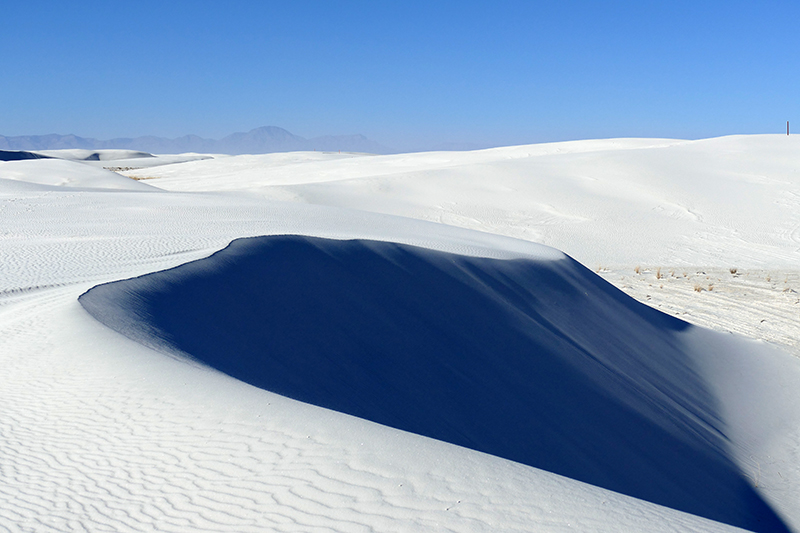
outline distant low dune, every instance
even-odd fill
[[[26,151],[14,151],[0,150],[0,161],[13,161],[33,159],[41,159],[48,158],[48,156]]]

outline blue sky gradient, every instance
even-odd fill
[[[59,133],[104,138],[152,134],[171,138],[190,133],[213,138],[266,125],[280,126],[302,136],[360,133],[392,148],[411,149],[447,142],[505,145],[558,140],[625,136],[699,138],[741,133],[781,133],[792,119],[800,126],[800,1],[644,1],[342,2],[320,1],[265,2],[219,1],[60,2],[31,0],[5,3],[0,24],[0,50],[5,61],[0,80],[0,135]]]

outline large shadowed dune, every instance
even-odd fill
[[[454,255],[384,242],[330,240],[298,236],[274,236],[238,240],[209,258],[137,278],[95,287],[81,297],[81,304],[100,321],[131,338],[170,353],[182,353],[248,383],[279,394],[383,424],[513,460],[642,499],[754,531],[787,531],[786,527],[753,490],[728,456],[724,425],[713,397],[692,362],[698,355],[685,349],[677,333],[689,325],[635,302],[572,260],[497,260]]]

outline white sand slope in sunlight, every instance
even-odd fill
[[[149,183],[171,190],[240,190],[276,199],[337,206],[421,219],[529,240],[560,249],[638,299],[666,310],[672,309],[694,323],[763,338],[800,352],[800,136],[754,135],[692,141],[636,139],[595,140],[500,148],[470,152],[444,152],[382,156],[327,155],[299,153],[233,157],[223,173],[221,160],[161,167]],[[660,270],[665,275],[654,283],[655,273]],[[633,271],[653,272],[649,278]]]
[[[49,154],[60,158],[0,162],[0,531],[655,531],[799,531],[800,520],[800,358],[793,356],[798,336],[800,232],[800,140],[784,136],[745,136],[697,141],[630,139],[570,142],[465,152],[391,155],[299,153],[234,156],[156,156],[135,153]],[[602,278],[652,306],[642,305]]]

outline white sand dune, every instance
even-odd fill
[[[239,156],[224,160],[202,161],[174,167],[162,167],[151,175],[164,177],[156,185],[174,191],[223,190],[250,190],[272,197],[419,218],[543,243],[561,249],[590,268],[636,265],[796,268],[800,239],[800,170],[797,155],[800,150],[800,136],[760,135],[689,141],[626,139],[561,143],[492,149],[462,153],[432,153],[334,158],[309,162],[304,154],[280,154],[281,159],[295,158],[297,164],[272,164],[276,156]],[[218,170],[224,165],[228,170],[223,176]]]
[[[1,435],[0,526],[10,531],[323,531],[724,531],[737,524],[758,531],[777,531],[800,528],[800,409],[800,361],[769,345],[693,327],[663,327],[677,322],[641,307],[553,249],[489,232],[498,219],[509,222],[502,233],[516,237],[523,225],[509,217],[535,194],[578,195],[573,215],[609,228],[623,214],[640,210],[642,230],[668,247],[696,239],[675,257],[692,266],[702,259],[723,267],[751,244],[762,255],[744,255],[734,264],[791,270],[797,213],[790,208],[797,182],[790,151],[777,138],[748,137],[691,143],[679,141],[607,141],[502,149],[462,154],[425,154],[387,157],[320,154],[233,157],[154,167],[146,172],[171,174],[122,190],[115,175],[77,163],[87,177],[60,177],[48,160],[0,164],[0,280]],[[486,434],[467,424],[470,412],[509,431],[501,446],[520,447],[496,397],[483,413],[480,404],[436,412],[426,430],[378,420],[448,442],[389,427],[275,394],[212,370],[149,313],[134,317],[135,341],[100,324],[76,300],[94,286],[175,267],[182,284],[218,273],[210,287],[223,287],[226,279],[242,292],[234,307],[190,299],[165,315],[183,317],[177,328],[197,338],[190,311],[212,310],[211,324],[221,324],[226,310],[237,309],[237,322],[258,323],[236,306],[256,290],[251,277],[224,274],[245,264],[239,259],[195,263],[239,238],[260,235],[292,235],[391,242],[460,255],[457,261],[433,252],[376,251],[339,241],[297,249],[265,294],[284,298],[282,307],[269,310],[280,324],[303,326],[290,341],[324,357],[325,339],[342,338],[369,354],[369,338],[357,325],[404,325],[427,309],[420,327],[461,310],[489,332],[453,319],[425,336],[450,350],[468,338],[472,363],[488,347],[526,337],[547,346],[534,386],[518,390],[541,395],[524,438],[540,433],[561,449],[538,445],[551,458],[538,465],[485,444]],[[590,169],[598,176],[618,176],[619,168],[636,168],[626,179],[669,159],[678,175],[685,170],[723,184],[741,182],[740,217],[755,227],[752,231],[704,195],[715,191],[706,183],[692,199],[678,198],[693,181],[666,171],[641,188],[624,180],[587,190],[556,174],[560,156],[570,173]],[[638,241],[618,242],[581,222],[559,222],[550,234],[533,216],[532,231],[558,237],[571,225],[588,258],[608,244],[605,265],[659,264],[657,242],[635,252]],[[147,309],[140,289],[112,283],[113,291],[91,311],[116,328],[118,315]],[[417,387],[416,409],[439,390],[412,376],[400,382],[367,380],[366,404],[414,423],[418,418],[381,403],[374,387]],[[425,221],[448,194],[467,203],[468,229]],[[525,374],[503,378],[471,363],[463,379],[495,393]],[[665,198],[705,215],[690,222],[646,207]],[[519,183],[520,207],[487,192],[492,184]],[[498,309],[468,305],[442,280],[450,280]],[[331,313],[303,322],[322,303],[339,315],[342,329],[321,322]],[[345,281],[367,258],[379,263],[327,296],[323,289]],[[422,286],[387,284],[400,270]],[[431,306],[449,294],[455,307],[440,314]],[[453,354],[439,385],[460,372]],[[714,233],[743,245],[713,248]],[[223,162],[245,161],[240,172],[225,174]],[[379,306],[390,294],[411,308]],[[323,378],[332,376],[313,359],[307,368]],[[671,356],[636,359],[643,349]],[[276,256],[256,250],[253,255],[273,265]],[[541,167],[553,170],[549,178],[531,179]],[[502,216],[479,210],[496,202]],[[415,293],[433,300],[419,309]],[[594,193],[598,206],[581,214]],[[524,325],[538,308],[544,318]],[[336,305],[344,296],[355,298],[345,308]],[[517,267],[532,261],[545,270]],[[188,291],[194,299],[212,293]],[[605,432],[602,419],[617,429]]]
[[[46,158],[47,156],[33,152],[13,150],[0,150],[0,161],[14,161],[32,159],[37,159]]]
[[[100,168],[124,169],[128,170],[133,169],[137,170],[150,167],[210,159],[215,156],[204,154],[189,153],[179,154],[155,155],[145,152],[133,150],[111,149],[94,150],[84,149],[61,149],[57,150],[43,150],[35,153],[48,157],[73,161],[78,161],[84,164]]]
[[[57,150],[43,150],[36,152],[47,156],[61,159],[81,161],[113,161],[135,159],[147,159],[155,157],[151,154],[146,152],[133,150],[113,150],[65,149]]]
[[[101,168],[95,168],[72,161],[56,159],[32,159],[28,160],[4,162],[0,173],[0,180],[14,180],[26,183],[59,187],[82,188],[92,188],[126,190],[152,191],[157,190],[144,183],[126,178],[115,173]]]
[[[270,198],[344,207],[433,221],[543,243],[562,250],[630,294],[704,326],[753,335],[784,345],[800,356],[800,201],[800,136],[758,135],[691,141],[628,139],[571,142],[491,149],[465,153],[431,153],[322,159],[306,160],[306,154],[282,154],[280,164],[271,156],[243,156],[232,158],[226,172],[216,177],[224,162],[204,161],[160,169],[150,175],[163,177],[151,183],[170,190],[240,190]],[[664,291],[663,284],[679,279],[687,280],[688,291]],[[634,275],[634,268],[654,273],[660,269],[665,279]],[[720,274],[736,268],[740,277],[701,274],[711,270]],[[743,309],[741,313],[715,313],[720,306]]]

